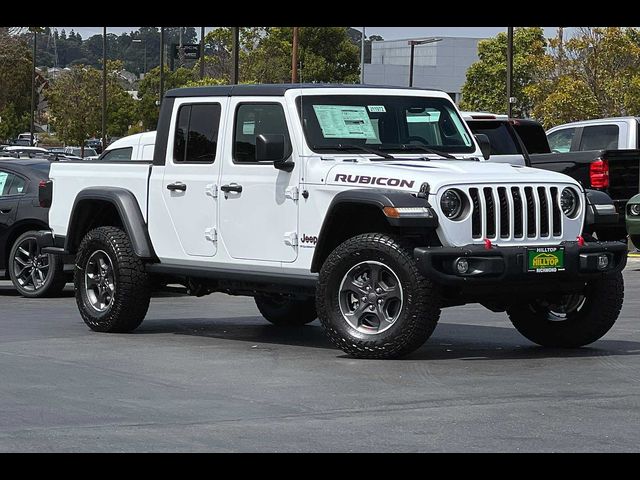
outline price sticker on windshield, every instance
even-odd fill
[[[370,113],[386,113],[386,110],[384,106],[382,105],[368,105],[367,107]]]

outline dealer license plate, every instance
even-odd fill
[[[536,248],[531,248],[527,249],[528,272],[543,273],[553,273],[565,270],[564,254],[565,252],[564,247],[540,247]]]

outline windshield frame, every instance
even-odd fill
[[[392,93],[362,92],[353,91],[346,93],[340,92],[301,94],[296,96],[294,100],[305,144],[310,151],[319,154],[354,154],[353,150],[348,151],[344,149],[337,148],[333,149],[328,146],[316,145],[313,138],[309,136],[310,131],[305,126],[303,114],[303,102],[306,102],[305,108],[313,108],[312,104],[313,98],[340,97],[368,97],[372,99],[358,104],[376,104],[376,100],[385,97],[411,98],[433,100],[446,104],[450,116],[455,115],[454,123],[458,123],[460,133],[466,134],[470,141],[470,145],[449,146],[443,145],[431,145],[424,143],[415,143],[416,149],[406,148],[412,145],[406,143],[403,147],[393,148],[389,145],[400,145],[400,142],[388,142],[386,148],[384,142],[377,144],[366,143],[362,146],[370,149],[393,154],[416,154],[420,156],[426,155],[418,147],[424,147],[431,148],[448,154],[464,156],[478,156],[478,147],[473,134],[454,102],[445,96],[405,94],[401,91]],[[340,144],[344,144],[348,139],[337,138],[335,143],[336,147]],[[381,100],[377,100],[378,105]]]

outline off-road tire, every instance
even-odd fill
[[[341,244],[331,252],[321,268],[316,295],[316,307],[319,318],[331,342],[351,356],[359,358],[385,359],[398,358],[408,354],[418,348],[431,336],[438,322],[441,310],[439,288],[420,273],[413,257],[411,247],[400,238],[391,235],[379,233],[367,233],[350,238]],[[381,263],[392,270],[397,276],[403,291],[403,304],[397,319],[387,330],[373,334],[363,333],[351,326],[343,317],[339,303],[339,292],[343,277],[353,266],[367,260]]]
[[[28,298],[48,298],[60,296],[66,284],[68,279],[67,275],[63,272],[64,263],[61,256],[50,254],[48,256],[48,262],[49,268],[44,282],[42,286],[34,290],[29,290],[20,285],[14,271],[14,260],[18,247],[27,240],[32,239],[34,243],[36,240],[36,231],[28,231],[18,237],[13,244],[8,257],[7,268],[11,281],[21,296]]]
[[[601,338],[612,328],[618,317],[622,307],[624,295],[624,283],[622,273],[614,273],[589,282],[585,289],[584,294],[586,298],[583,306],[572,314],[568,314],[566,319],[561,321],[550,320],[549,310],[535,302],[516,306],[507,309],[507,313],[515,328],[525,337],[536,344],[547,347],[575,348],[590,344]]]
[[[254,298],[257,307],[263,317],[271,323],[278,326],[287,327],[301,326],[309,323],[315,320],[317,316],[315,305],[315,298],[311,297],[304,299],[297,299],[275,296],[257,296]]]
[[[144,262],[134,254],[130,239],[126,233],[118,228],[109,226],[96,228],[87,233],[81,243],[76,258],[76,265],[74,277],[74,283],[76,294],[76,301],[81,315],[86,324],[94,331],[114,333],[123,333],[132,331],[141,324],[148,310],[151,293],[149,277],[145,270]],[[115,281],[115,291],[112,302],[106,311],[100,312],[93,308],[85,292],[85,269],[92,254],[101,250],[107,254],[113,266]]]

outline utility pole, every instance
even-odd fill
[[[513,112],[513,107],[512,86],[513,62],[513,27],[508,27],[507,38],[507,76],[506,80],[507,84],[507,114],[511,119]]]
[[[205,27],[201,27],[200,44],[200,78],[203,79],[204,77],[205,66],[204,63],[205,58],[204,53],[204,49],[205,45],[204,41],[205,33]]]
[[[360,76],[360,83],[364,85],[364,62],[365,40],[365,27],[362,27],[361,47],[360,58],[361,69]]]
[[[185,27],[179,27],[179,46],[178,50],[179,68],[184,67],[185,57],[184,53],[183,38],[183,28]]]
[[[30,145],[33,146],[35,145],[34,133],[35,127],[35,111],[37,107],[36,104],[36,66],[37,44],[37,27],[33,27],[33,52],[32,79],[31,106],[30,129]]]
[[[414,62],[415,46],[420,45],[438,42],[442,40],[441,38],[427,38],[429,39],[417,40],[409,40],[408,43],[411,47],[410,52],[409,83],[409,87],[413,87],[414,67]]]
[[[298,83],[298,27],[293,27],[292,53],[292,70],[291,79],[292,83]]]
[[[106,139],[106,128],[107,112],[107,87],[106,89],[107,81],[107,46],[106,27],[103,27],[103,70],[102,74],[103,79],[102,92],[102,147],[103,151],[107,146]],[[82,147],[82,152],[84,155],[84,144],[80,147]]]
[[[164,91],[164,56],[165,44],[164,27],[161,27],[160,32],[160,85],[158,105],[161,105],[163,97]]]
[[[232,69],[231,84],[238,84],[239,82],[239,33],[239,27],[232,27]]]

